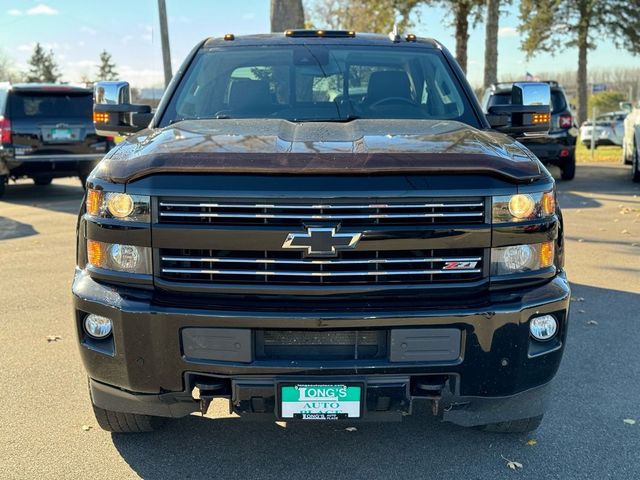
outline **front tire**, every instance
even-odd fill
[[[518,420],[494,423],[478,426],[478,429],[486,432],[497,433],[524,433],[536,430],[540,425],[543,419],[543,415]]]
[[[163,427],[167,419],[163,417],[144,415],[129,413],[110,411],[93,405],[93,409],[96,420],[98,424],[103,430],[115,433],[142,433],[155,431]]]
[[[35,185],[40,186],[46,186],[51,184],[52,182],[52,177],[34,177],[33,180]]]
[[[90,385],[89,392],[96,421],[102,430],[117,433],[142,433],[155,431],[163,427],[168,418],[162,417],[112,411],[96,406],[93,402]]]

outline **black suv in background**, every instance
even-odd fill
[[[10,84],[0,84],[0,195],[4,194],[5,185],[9,179],[28,177],[32,178],[36,185],[48,185],[55,177],[79,176],[83,185],[89,173],[111,146],[111,140],[97,135],[92,123],[92,90],[88,88],[54,84]]]
[[[550,86],[551,94],[551,127],[548,135],[535,137],[523,137],[518,139],[544,163],[555,165],[561,169],[561,179],[570,181],[575,175],[575,147],[577,136],[577,129],[572,112],[563,89],[556,81],[544,81]],[[513,83],[498,83],[491,86],[485,93],[482,103],[485,114],[489,107],[497,105],[507,105],[511,103]]]

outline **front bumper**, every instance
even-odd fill
[[[276,386],[283,381],[357,381],[366,384],[365,418],[373,418],[382,413],[398,416],[411,412],[412,401],[420,397],[435,400],[445,419],[464,425],[471,425],[536,416],[542,412],[549,383],[556,373],[562,356],[567,329],[570,290],[563,273],[542,285],[519,290],[486,293],[486,301],[453,308],[434,305],[396,311],[267,311],[217,310],[163,306],[152,291],[132,290],[99,284],[83,270],[77,270],[73,286],[76,321],[82,359],[90,378],[94,404],[111,410],[176,417],[198,410],[199,404],[190,395],[193,388],[218,390],[216,396],[229,398],[233,409],[240,413],[275,413]],[[181,332],[186,328],[236,329],[253,332],[259,329],[335,330],[376,328],[390,331],[456,329],[461,332],[459,354],[456,358],[431,356],[414,361],[403,358],[378,358],[353,362],[246,359],[198,360],[185,355]],[[560,331],[555,339],[543,344],[530,340],[528,322],[532,316],[553,313],[560,319]],[[92,341],[83,332],[81,321],[88,312],[110,317],[113,322],[113,338],[106,343]],[[391,399],[380,412],[377,401],[383,391]],[[427,394],[416,392],[422,382],[432,386]],[[253,398],[262,398],[255,404]]]
[[[48,176],[57,177],[70,175],[87,174],[91,171],[104,156],[104,153],[88,153],[84,154],[63,154],[41,155],[17,155],[6,160],[6,165],[11,175],[16,177],[29,176]]]

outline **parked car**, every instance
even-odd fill
[[[95,133],[92,118],[92,89],[56,84],[5,84],[0,84],[0,196],[4,193],[8,179],[32,178],[36,185],[49,185],[53,178],[72,176],[79,176],[83,186],[89,173],[111,146],[109,139]]]
[[[631,165],[632,180],[635,182],[640,182],[640,103],[638,103],[626,117],[624,123],[623,152],[623,162]]]
[[[522,143],[538,157],[543,163],[555,165],[560,168],[562,180],[572,180],[575,175],[575,147],[578,131],[575,123],[575,119],[563,89],[556,81],[546,81],[551,90],[551,128],[546,136],[533,138],[524,136],[518,139]],[[511,101],[512,83],[497,83],[489,88],[485,93],[482,103],[485,113],[493,105],[508,105]]]
[[[231,409],[241,416],[297,421],[403,419],[416,401],[429,402],[432,413],[452,423],[499,432],[525,432],[537,428],[566,343],[570,290],[564,271],[563,223],[553,178],[528,149],[510,136],[543,135],[550,129],[549,84],[514,83],[512,105],[492,105],[486,117],[454,57],[438,42],[428,39],[337,31],[293,30],[278,34],[208,38],[196,46],[172,82],[150,122],[150,107],[132,104],[127,82],[99,82],[94,109],[97,131],[103,135],[130,134],[91,172],[77,230],[77,266],[72,287],[77,337],[98,425],[112,432],[141,432],[159,427],[166,418],[207,411],[213,399],[228,400]]]
[[[580,128],[580,140],[587,148],[591,148],[592,135],[594,138],[594,148],[601,146],[622,146],[624,135],[624,121],[628,112],[621,111],[619,112],[610,112],[597,116],[595,122],[595,128],[591,120],[585,121]]]

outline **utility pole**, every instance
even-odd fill
[[[165,89],[171,80],[172,76],[172,71],[170,49],[167,19],[166,5],[165,0],[158,0],[158,4],[160,28],[163,63],[165,85]]]

